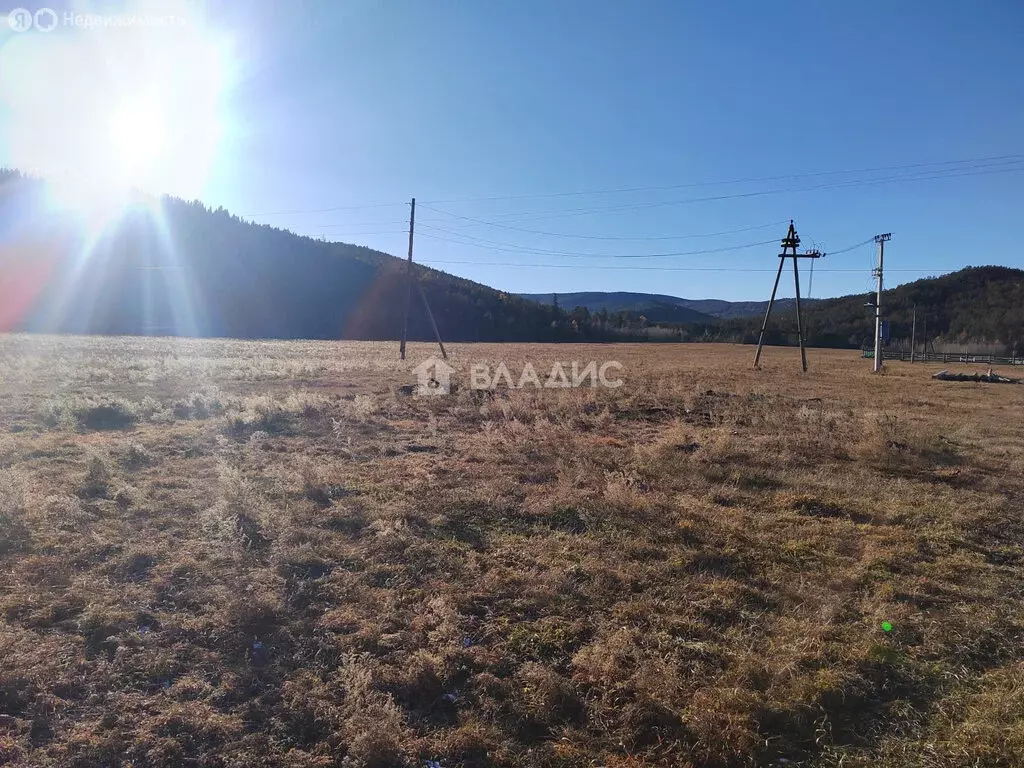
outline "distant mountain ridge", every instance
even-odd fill
[[[540,293],[518,294],[523,298],[551,305],[556,294],[559,306],[569,311],[578,306],[584,306],[591,312],[605,310],[610,313],[626,311],[644,315],[651,322],[681,323],[690,322],[713,322],[717,320],[764,315],[768,301],[729,301],[717,299],[687,299],[669,295],[627,292],[573,292],[561,294]],[[791,310],[795,305],[795,299],[776,299],[776,308],[783,312]],[[808,305],[819,300],[807,300]]]
[[[913,338],[919,344],[941,344],[955,348],[985,346],[1019,354],[1024,352],[1024,270],[995,265],[969,267],[937,277],[927,277],[883,291],[883,316],[889,328],[892,345],[908,348]],[[660,294],[617,292],[575,292],[556,295],[559,306],[576,316],[575,307],[585,307],[592,316],[603,311],[619,326],[635,327],[636,318],[641,315],[649,323],[675,327],[675,341],[696,340],[755,344],[767,302],[731,302],[713,299],[691,300]],[[812,346],[843,348],[869,347],[873,342],[874,325],[873,312],[866,304],[874,299],[874,295],[855,294],[836,298],[808,300],[803,308],[805,341]],[[774,345],[795,345],[795,299],[777,299],[765,336],[766,343]],[[674,340],[665,334],[672,328],[648,329],[649,339]],[[522,294],[524,298],[551,304],[552,294]],[[620,313],[634,318],[628,322],[619,319]]]

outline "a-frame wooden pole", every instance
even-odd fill
[[[793,249],[793,260],[795,291],[795,300],[797,323],[797,331],[801,357],[802,369],[805,374],[807,371],[807,363],[802,326],[798,264],[798,259],[796,253],[796,247],[794,244]]]
[[[785,259],[780,258],[779,266],[769,302],[766,311],[762,327],[760,331],[757,348],[755,356],[754,367],[758,367],[763,345],[764,336],[773,306],[777,291]]]
[[[782,240],[783,252],[780,256],[779,266],[759,336],[757,348],[755,356],[754,367],[758,367],[763,345],[764,337],[774,303],[785,260],[790,243],[794,243],[796,236],[794,224],[791,219],[786,237]],[[794,245],[794,255],[795,253],[795,243]]]
[[[799,275],[798,258],[816,259],[826,255],[815,249],[806,251],[800,255],[797,250],[800,242],[792,219],[786,236],[782,241],[782,252],[779,256],[780,262],[759,337],[757,349],[755,356],[754,367],[758,367],[763,345],[764,337],[776,296],[779,283],[784,265],[787,258],[793,258],[795,296],[795,303],[797,319],[797,332],[801,355],[801,363],[803,372],[807,372],[806,348],[804,340]]]

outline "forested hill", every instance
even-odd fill
[[[915,308],[917,317],[916,341],[967,348],[986,345],[1024,352],[1024,271],[1000,266],[969,267],[940,277],[922,279],[883,292],[883,317],[889,322],[892,346],[910,346]],[[527,298],[567,308],[581,306],[591,313],[591,320],[634,333],[643,328],[648,338],[662,340],[693,340],[756,343],[767,302],[734,302],[684,299],[667,295],[620,292],[593,292],[554,294],[523,294]],[[861,294],[803,302],[806,337],[810,345],[843,348],[869,347],[873,344],[874,312],[864,304],[875,301],[873,295]],[[775,304],[765,341],[770,344],[797,344],[794,299],[782,299]]]
[[[943,276],[918,280],[883,292],[883,317],[889,321],[892,344],[909,343],[913,332],[913,320],[916,306],[918,344],[924,342],[966,345],[989,344],[1004,347],[1007,351],[1024,350],[1024,271],[1000,266],[981,266],[966,268]],[[807,307],[804,314],[809,342],[817,346],[848,347],[869,346],[873,337],[873,309],[864,305],[875,300],[873,295],[855,295],[818,301]],[[760,324],[755,318],[728,320],[714,334],[721,339],[754,342]],[[768,343],[795,343],[795,315],[791,309],[774,315],[769,328]]]
[[[592,313],[603,311],[611,315],[622,312],[642,315],[650,321],[656,323],[713,323],[717,319],[723,319],[763,315],[768,301],[729,301],[718,299],[687,299],[669,295],[631,292],[572,292],[561,294],[549,293],[537,294],[529,293],[519,294],[524,298],[548,304],[556,304],[567,309],[584,306]],[[781,310],[791,309],[795,304],[794,298],[776,299],[776,306]],[[806,305],[818,300],[806,300]]]
[[[406,262],[361,246],[320,241],[268,226],[246,222],[224,210],[209,210],[199,203],[174,199],[140,200],[96,236],[50,203],[45,184],[10,171],[0,172],[0,329],[74,333],[186,335],[249,338],[394,339],[400,334],[406,294]],[[565,312],[431,269],[415,267],[444,339],[456,341],[552,341],[584,338],[588,329],[575,325]],[[426,340],[433,337],[418,294],[414,293],[409,338]]]
[[[893,339],[911,338],[914,311],[916,307],[918,333],[926,333],[929,338],[954,343],[997,343],[1024,351],[1024,270],[998,266],[980,266],[966,268],[940,277],[924,279],[896,287],[883,293],[883,314],[890,324]],[[866,298],[863,294],[820,302],[808,309],[808,323],[823,343],[836,344],[844,339],[848,344],[858,340],[858,322],[862,323]]]

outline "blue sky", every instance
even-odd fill
[[[415,259],[508,291],[633,290],[738,300],[766,298],[777,262],[778,243],[707,254],[691,253],[779,239],[792,217],[805,243],[836,251],[886,231],[895,233],[886,253],[890,285],[975,264],[1024,265],[1020,239],[1024,176],[1024,154],[1024,5],[1018,2],[735,2],[532,0],[474,2],[450,0],[350,1],[191,5],[204,29],[230,40],[234,75],[222,109],[228,123],[200,197],[207,203],[304,233],[364,244],[404,257],[409,197],[419,198]],[[820,297],[867,290],[874,249],[865,246],[817,263],[812,295]],[[944,165],[735,183],[731,181],[928,163]],[[560,193],[620,189],[647,191],[551,196]],[[689,255],[648,258],[610,258],[681,252]],[[885,184],[859,182],[902,176]],[[907,180],[913,174],[949,177]]]

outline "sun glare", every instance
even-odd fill
[[[153,181],[163,181],[167,175],[167,134],[170,127],[167,116],[151,103],[139,102],[120,107],[112,116],[109,125],[111,145],[110,149],[112,170],[126,183],[133,186],[147,186]]]
[[[6,106],[9,119],[8,165],[51,179],[55,203],[72,208],[97,224],[109,222],[113,209],[126,204],[134,190],[152,195],[169,194],[190,199],[205,196],[214,165],[220,162],[229,61],[223,40],[206,28],[195,3],[186,3],[177,14],[186,22],[169,28],[74,29],[49,35],[29,34],[10,37],[0,48],[0,106]],[[146,11],[144,0],[136,0],[142,14]],[[159,7],[167,14],[167,2]]]
[[[85,226],[87,236],[91,239],[97,238],[107,226],[118,219],[127,207],[129,196],[127,188],[92,177],[69,174],[49,177],[48,186],[52,205],[58,210],[80,220]]]

